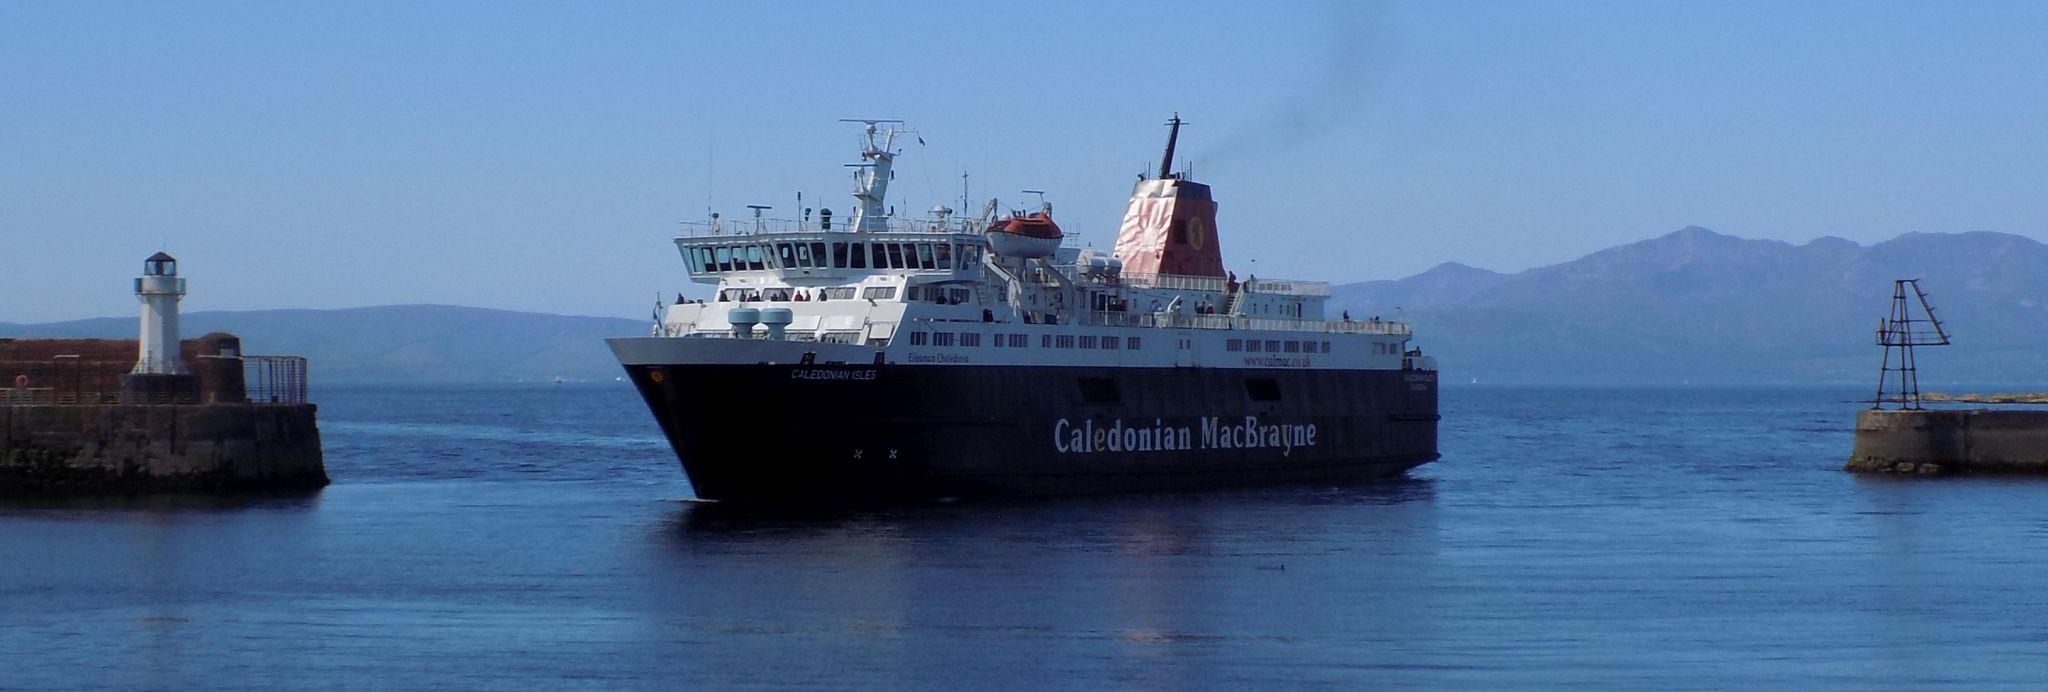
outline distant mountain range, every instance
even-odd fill
[[[306,355],[314,382],[438,381],[609,380],[622,373],[603,341],[604,337],[646,334],[646,320],[564,316],[438,305],[409,305],[330,310],[289,310],[192,312],[181,315],[181,335],[189,338],[220,330],[240,336],[247,354]],[[0,337],[136,338],[137,320],[133,316],[26,325],[0,323]]]
[[[1922,384],[2048,384],[2048,244],[2003,233],[1909,234],[1867,247],[1835,237],[1802,244],[1744,239],[1692,226],[1657,238],[1605,250],[1568,262],[1505,275],[1450,262],[1405,279],[1334,286],[1329,316],[1405,318],[1416,326],[1416,345],[1439,358],[1446,380],[1455,383],[1872,383],[1879,367],[1873,331],[1888,308],[1893,278],[1919,278],[1957,342],[1952,347],[1920,349]],[[415,305],[348,309],[189,313],[182,316],[184,336],[224,330],[242,336],[246,353],[307,355],[316,381],[431,381],[608,380],[620,374],[602,338],[645,333],[645,320],[561,316],[463,307]],[[134,316],[31,325],[0,324],[0,336],[134,338]]]
[[[2048,375],[2048,244],[2004,233],[1908,234],[1867,247],[1841,238],[1822,238],[1805,244],[1743,239],[1692,226],[1657,238],[1604,250],[1564,263],[1504,275],[1450,262],[1409,278],[1335,286],[1330,311],[1349,310],[1355,318],[1403,316],[1415,325],[1418,345],[1438,357],[1449,381],[1570,383],[1671,383],[1875,382],[1881,353],[1874,343],[1875,328],[1887,312],[1894,279],[1918,278],[1955,339],[1955,346],[1919,350],[1922,383],[2043,383]]]

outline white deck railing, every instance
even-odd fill
[[[1228,278],[1221,277],[1166,274],[1124,274],[1119,278],[1123,284],[1136,288],[1147,288],[1217,292],[1229,291]],[[1246,287],[1250,292],[1270,294],[1312,296],[1330,296],[1330,287],[1327,282],[1280,279],[1255,279],[1246,282]]]
[[[680,222],[683,232],[681,236],[689,238],[747,236],[778,234],[855,232],[850,225],[852,217],[833,216],[833,228],[824,230],[816,218],[805,220],[773,218],[754,219],[749,218],[696,222]],[[887,232],[918,233],[978,233],[980,229],[974,221],[952,216],[948,219],[889,217],[884,219]]]
[[[1409,335],[1412,329],[1406,323],[1383,320],[1353,321],[1270,318],[1224,315],[1180,315],[1168,313],[1094,311],[1081,314],[1079,324],[1091,326],[1108,326],[1154,328],[1174,328],[1232,330],[1262,330],[1331,333]]]

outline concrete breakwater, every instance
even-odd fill
[[[1851,455],[1845,471],[1930,474],[1990,472],[1995,473],[2048,473],[2048,411],[1975,410],[1864,410],[1857,414]]]
[[[327,484],[313,404],[269,404],[0,406],[0,494],[35,495],[98,493],[284,491],[317,489]]]

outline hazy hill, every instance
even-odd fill
[[[642,320],[564,316],[435,305],[411,305],[332,310],[292,310],[191,312],[181,315],[181,333],[189,338],[216,330],[239,334],[248,354],[306,355],[315,381],[484,381],[612,379],[621,372],[603,342],[603,337],[645,334],[647,323]],[[0,324],[0,336],[134,338],[137,327],[136,317],[118,317],[30,325]]]
[[[1507,275],[1449,264],[1401,280],[1365,282],[1334,287],[1333,310],[1348,309],[1356,316],[1403,314],[1418,327],[1418,344],[1440,357],[1450,378],[1488,381],[1709,382],[1874,381],[1880,352],[1873,344],[1874,330],[1887,308],[1894,278],[1919,278],[1957,341],[1956,346],[1921,351],[1924,382],[2048,382],[2048,305],[2048,244],[2003,233],[1909,234],[1867,247],[1835,237],[1802,244],[1742,239],[1690,226],[1660,237],[1597,252],[1572,261]]]

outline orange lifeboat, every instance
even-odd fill
[[[1040,258],[1050,256],[1060,246],[1064,234],[1046,211],[1037,211],[1018,214],[993,222],[987,232],[991,248],[999,256],[1022,258]]]

